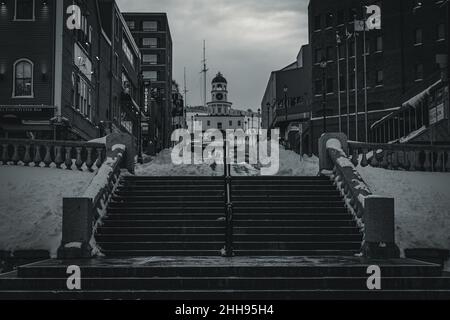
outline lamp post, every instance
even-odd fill
[[[258,129],[258,134],[259,134],[261,122],[261,109],[258,109],[258,121],[257,119],[258,123],[257,127]]]
[[[322,70],[322,100],[323,120],[323,132],[326,133],[327,131],[327,114],[326,110],[327,106],[326,96],[327,92],[326,83],[326,74],[327,62],[324,58],[320,64],[320,66]]]

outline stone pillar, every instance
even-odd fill
[[[107,157],[116,157],[116,152],[112,150],[115,145],[124,145],[126,149],[125,157],[123,162],[124,166],[130,173],[134,173],[135,162],[136,154],[137,156],[136,147],[134,142],[134,138],[130,135],[125,133],[114,133],[107,136],[106,141],[106,147]]]
[[[362,218],[364,225],[364,237],[363,252],[365,257],[370,258],[396,258],[400,255],[399,250],[395,243],[395,200],[391,198],[378,197],[374,196],[365,199],[364,204],[364,212]]]
[[[58,251],[58,259],[73,259],[88,258],[92,257],[90,243],[92,237],[93,227],[93,208],[92,199],[88,198],[63,198],[63,210],[62,243]]]
[[[332,160],[329,156],[327,148],[327,142],[331,139],[336,139],[340,141],[342,149],[348,155],[348,140],[347,136],[343,133],[325,133],[320,137],[319,142],[319,159],[320,173],[323,170],[333,170],[334,164]]]

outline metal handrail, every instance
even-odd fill
[[[231,166],[227,156],[228,154],[228,141],[225,136],[224,143],[224,173],[225,195],[225,217],[226,221],[225,242],[225,249],[224,256],[229,257],[233,257],[233,206],[231,192],[232,187]]]

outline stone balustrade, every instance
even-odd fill
[[[58,141],[36,140],[8,139],[0,139],[0,164],[5,165],[19,165],[39,167],[55,167],[61,169],[71,170],[75,168],[79,170],[87,170],[92,171],[96,168],[100,168],[105,159],[106,151],[105,145],[100,143],[95,143],[72,141]]]
[[[450,172],[450,146],[413,145],[407,144],[380,144],[353,142],[348,142],[352,162],[355,166],[360,165],[364,167],[370,166],[375,167],[379,167],[391,170],[424,171],[435,172]]]
[[[364,181],[349,158],[348,153],[350,144],[344,134],[340,133],[327,133],[320,138],[319,145],[320,173],[324,174],[327,170],[335,182],[337,187],[341,192],[345,199],[347,206],[358,222],[364,235],[361,252],[364,257],[371,258],[390,258],[399,256],[399,250],[395,243],[395,200],[392,198],[381,197],[373,194],[368,186]]]

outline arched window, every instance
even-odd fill
[[[13,93],[13,97],[20,97],[29,98],[33,97],[33,64],[30,60],[26,59],[20,59],[14,63],[14,76]]]

